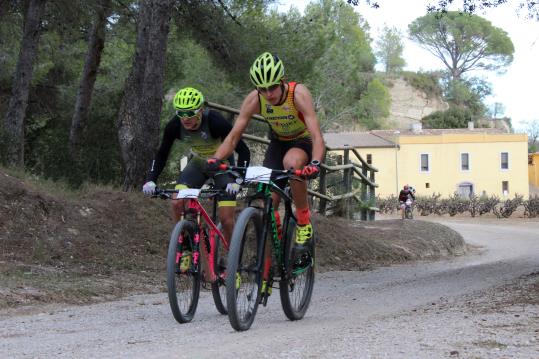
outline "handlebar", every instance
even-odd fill
[[[221,163],[218,167],[220,171],[226,171],[226,172],[234,174],[234,172],[239,172],[236,177],[241,177],[240,173],[244,175],[245,175],[246,172],[248,168],[249,167],[233,166],[223,163]],[[272,173],[280,174],[284,177],[288,177],[292,176],[301,177],[303,178],[302,174],[302,170],[298,169],[291,169],[285,170],[271,169]]]
[[[175,189],[164,189],[156,187],[154,193],[151,197],[154,198],[158,197],[162,199],[171,199],[175,200],[177,198],[172,198],[172,194],[177,193],[181,190]],[[215,196],[221,192],[221,190],[213,189],[209,188],[211,189],[204,189],[200,191],[201,196],[199,197],[206,198],[210,198]]]

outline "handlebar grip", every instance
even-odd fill
[[[219,171],[220,170],[227,170],[229,168],[228,164],[222,163],[218,166]]]

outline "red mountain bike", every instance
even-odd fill
[[[216,308],[222,314],[227,314],[226,293],[225,284],[226,266],[229,244],[216,224],[217,202],[216,197],[221,191],[213,189],[185,189],[181,190],[157,189],[155,196],[165,199],[173,199],[171,194],[176,193],[178,199],[187,200],[186,207],[183,217],[175,226],[171,234],[167,258],[167,283],[169,302],[174,318],[180,323],[187,323],[193,319],[198,303],[201,282],[211,284],[211,289]],[[213,208],[211,218],[198,199],[209,199],[213,199]],[[203,257],[206,261],[207,271],[203,272],[201,260]]]

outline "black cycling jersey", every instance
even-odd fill
[[[191,154],[202,157],[211,157],[215,152],[218,146],[225,138],[232,129],[232,125],[219,113],[211,110],[207,110],[203,113],[201,126],[197,130],[193,131],[188,130],[183,127],[180,120],[176,115],[169,121],[164,130],[162,142],[153,162],[150,172],[148,176],[148,181],[156,182],[164,167],[168,158],[173,143],[176,139],[190,144],[191,148]],[[238,163],[241,165],[248,164],[250,160],[250,152],[244,141],[240,140],[237,145],[235,151],[238,155]],[[209,152],[208,149],[214,149]]]
[[[413,193],[409,190],[401,190],[399,194],[399,201],[404,202],[408,199],[408,195],[409,196],[414,200],[415,200],[415,197]]]

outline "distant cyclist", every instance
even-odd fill
[[[406,185],[404,185],[402,190],[400,191],[398,201],[399,199],[399,205],[401,212],[401,216],[403,220],[405,217],[405,210],[406,204],[405,204],[408,198],[410,198],[414,201],[415,201],[415,197],[414,190],[412,190],[410,186]]]
[[[228,122],[217,112],[204,108],[204,97],[200,91],[191,87],[187,87],[178,91],[174,98],[173,103],[176,112],[165,128],[161,145],[152,163],[147,183],[143,187],[143,193],[148,194],[153,194],[156,187],[156,182],[166,163],[174,140],[178,140],[190,146],[190,160],[177,179],[176,189],[193,188],[200,188],[210,176],[207,170],[206,162],[208,158],[213,157],[218,147],[232,129],[232,125]],[[223,235],[230,240],[234,223],[234,211],[236,204],[235,198],[239,188],[232,177],[227,175],[215,176],[215,184],[217,188],[226,189],[226,194],[218,197],[218,215],[223,227]],[[238,162],[243,165],[250,161],[250,152],[244,141],[238,141],[234,148],[238,155]],[[183,200],[173,201],[173,220],[178,221],[181,217],[184,207]],[[234,164],[234,156],[230,155],[226,158]]]
[[[250,79],[256,88],[247,95],[241,106],[240,113],[231,132],[216,152],[215,156],[217,160],[225,159],[236,146],[254,114],[261,114],[270,126],[271,141],[267,149],[263,165],[273,169],[302,169],[304,177],[314,178],[318,175],[325,150],[324,142],[314,108],[312,96],[305,85],[294,82],[285,82],[284,77],[285,72],[283,62],[275,55],[265,52],[256,59],[250,69]],[[312,237],[312,229],[307,194],[307,183],[302,181],[289,181],[296,210],[297,224],[295,255],[301,255],[307,251]],[[278,211],[279,199],[278,195],[274,194],[276,219],[279,220]],[[286,180],[277,184],[284,188]]]

